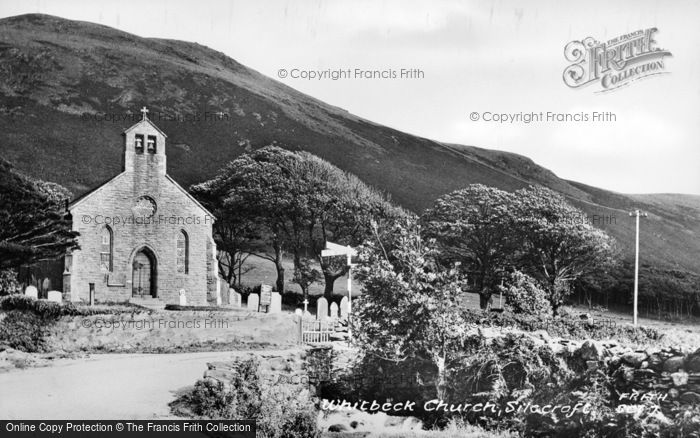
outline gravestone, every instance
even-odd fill
[[[241,298],[241,294],[236,291],[235,289],[231,288],[229,288],[229,305],[233,306],[234,307],[240,308],[241,306],[242,299]]]
[[[51,288],[51,282],[49,278],[47,277],[43,279],[42,286],[42,292],[48,292]]]
[[[313,316],[308,310],[303,313],[303,317],[307,318],[311,318]]]
[[[38,291],[36,287],[32,285],[29,285],[25,290],[25,296],[27,296],[31,297],[35,299],[38,299]]]
[[[272,301],[272,286],[265,284],[261,284],[260,293],[260,301],[259,303],[260,307],[265,307],[266,311],[269,311],[269,307]]]
[[[182,306],[186,306],[187,304],[186,294],[184,289],[180,289],[179,292],[179,305]]]
[[[317,300],[317,319],[321,321],[327,320],[328,316],[328,302],[325,297],[322,297]]]
[[[303,312],[302,309],[298,308],[295,311],[295,315],[300,316],[300,317],[303,316]]]
[[[332,302],[330,306],[330,318],[333,319],[338,319],[339,315],[339,308],[337,303],[333,302]]]
[[[272,292],[271,297],[271,301],[269,309],[269,313],[281,313],[282,309],[282,302],[280,293],[276,292]]]
[[[258,312],[259,304],[259,296],[256,294],[250,294],[248,297],[247,305],[247,309],[251,311]]]
[[[222,303],[222,295],[221,290],[222,288],[226,283],[223,279],[219,278],[217,283],[216,294],[216,305],[221,307]]]
[[[47,299],[52,302],[61,303],[62,301],[62,292],[58,291],[49,291],[47,294]]]
[[[345,319],[348,317],[349,307],[349,301],[347,297],[343,297],[340,302],[339,310],[340,314],[341,319]]]

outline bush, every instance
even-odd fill
[[[260,414],[258,422],[258,436],[268,438],[314,438],[320,435],[316,425],[316,412],[307,389],[302,389],[297,385],[276,383],[275,385],[265,385],[262,390]]]
[[[52,322],[41,316],[34,313],[29,313],[18,311],[10,311],[0,321],[0,345],[21,351],[30,353],[37,352],[43,352],[47,350],[47,344],[46,340],[48,329]]]
[[[201,418],[214,419],[255,419],[257,424],[257,436],[265,438],[315,438],[319,435],[316,426],[316,414],[309,392],[298,385],[282,383],[263,384],[258,374],[259,361],[253,358],[235,363],[227,383],[210,378],[197,381],[191,393],[182,397],[171,404],[174,413],[179,416],[189,416],[183,405],[188,406],[193,414]]]
[[[512,273],[506,281],[506,285],[500,287],[500,292],[506,297],[506,307],[514,313],[520,313],[528,315],[543,315],[550,316],[552,313],[552,308],[547,298],[547,294],[538,284],[535,279],[517,270]]]
[[[0,270],[0,296],[18,293],[20,290],[20,285],[17,279],[17,272],[12,269],[6,269],[4,270]]]

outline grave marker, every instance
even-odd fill
[[[52,302],[61,303],[62,301],[62,293],[59,291],[49,291],[47,294],[47,299]]]
[[[241,294],[236,291],[235,289],[231,288],[229,288],[229,303],[231,306],[240,308],[242,303]]]
[[[32,285],[29,285],[25,290],[25,296],[27,296],[31,297],[35,299],[38,299],[38,291],[36,287]]]
[[[339,310],[340,314],[341,319],[347,319],[349,310],[349,302],[347,297],[343,297],[340,302]]]
[[[322,297],[317,300],[317,318],[319,321],[323,321],[327,319],[328,317],[328,302],[326,298]]]
[[[247,309],[251,311],[258,312],[259,306],[259,296],[256,294],[251,294],[248,296]]]
[[[282,302],[280,293],[274,291],[271,295],[271,303],[269,309],[269,313],[281,313],[282,309]]]
[[[337,303],[333,302],[332,302],[330,306],[330,318],[333,319],[338,319],[339,315],[339,307]]]

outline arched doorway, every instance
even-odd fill
[[[152,251],[148,248],[144,247],[135,254],[132,264],[132,296],[137,297],[157,297],[157,265],[156,258]]]

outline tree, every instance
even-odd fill
[[[254,220],[242,209],[227,200],[231,188],[229,174],[222,172],[209,181],[189,187],[191,192],[216,218],[213,227],[213,237],[217,246],[217,257],[219,274],[228,281],[229,286],[233,286],[238,278],[240,284],[240,275],[243,264],[249,255],[254,241],[258,237],[259,228]]]
[[[66,252],[78,248],[77,232],[72,231],[71,221],[65,209],[65,203],[70,195],[68,191],[59,185],[32,179],[15,170],[9,162],[0,158],[0,270],[17,268],[23,265],[34,263],[38,261],[56,259],[64,256]]]
[[[255,226],[261,239],[272,252],[249,250],[275,263],[278,272],[277,289],[284,290],[284,269],[282,262],[285,252],[291,254],[294,262],[295,273],[303,271],[303,259],[311,254],[319,261],[325,282],[325,295],[332,295],[334,281],[348,271],[345,260],[320,257],[327,240],[349,245],[357,245],[368,235],[369,223],[389,216],[402,214],[402,210],[392,205],[385,197],[356,178],[314,155],[304,152],[292,152],[276,147],[269,146],[249,154],[243,155],[229,164],[212,180],[191,189],[195,194],[206,199],[209,194],[214,194],[214,211],[217,216],[218,235],[243,233],[240,224],[247,223]]]
[[[518,244],[518,237],[513,231],[513,207],[515,203],[513,195],[495,188],[477,184],[468,187],[443,196],[437,200],[433,207],[425,212],[422,218],[427,236],[435,238],[439,245],[442,260],[448,263],[461,262],[463,268],[475,277],[476,289],[480,296],[480,308],[485,309],[490,306],[491,298],[497,286],[500,273],[512,264]]]
[[[358,178],[307,152],[299,152],[301,160],[296,163],[293,173],[306,189],[301,196],[308,216],[308,246],[320,265],[324,280],[324,295],[330,300],[336,280],[347,273],[347,263],[345,257],[321,257],[327,240],[344,245],[356,246],[370,236],[372,223],[381,224],[406,214],[403,210],[395,206],[381,193],[364,183]]]
[[[354,340],[365,352],[387,360],[399,362],[414,357],[429,358],[437,369],[436,389],[439,399],[445,399],[446,373],[452,361],[457,359],[462,348],[467,327],[455,299],[461,290],[465,279],[456,267],[446,268],[436,260],[438,250],[434,242],[421,236],[421,227],[413,217],[399,219],[385,234],[375,228],[373,238],[360,247],[358,279],[362,282],[363,294],[353,304],[353,326]]]
[[[570,291],[571,282],[586,274],[607,269],[613,262],[615,241],[604,232],[579,219],[586,216],[583,212],[569,204],[561,195],[549,189],[538,186],[530,187],[514,192],[517,200],[515,228],[523,240],[519,265],[540,282],[547,293],[555,315]]]
[[[300,286],[304,300],[308,297],[310,286],[319,281],[322,277],[318,270],[314,269],[308,259],[302,258],[299,263],[295,268],[293,279],[292,281]]]
[[[291,241],[290,236],[300,236],[306,231],[305,224],[300,222],[304,216],[300,214],[300,207],[295,198],[295,184],[289,170],[292,162],[299,158],[293,153],[277,147],[266,147],[249,154],[245,154],[225,166],[214,179],[190,188],[194,194],[212,206],[213,212],[217,217],[215,224],[217,237],[233,259],[235,252],[244,247],[251,253],[274,263],[277,271],[276,290],[284,293],[284,281],[285,269],[283,265],[283,259],[286,248]],[[259,247],[258,242],[264,242],[262,251],[258,251]],[[268,247],[272,249],[272,255],[263,248]]]

